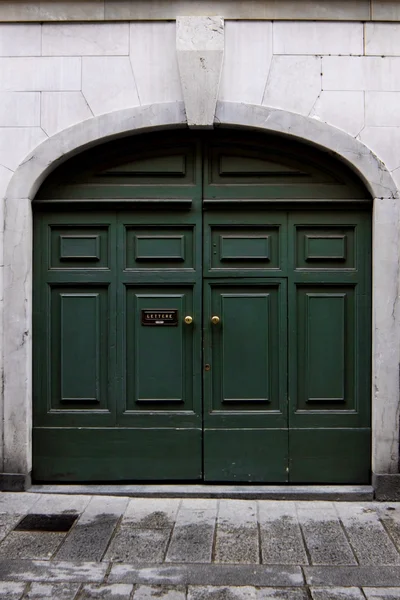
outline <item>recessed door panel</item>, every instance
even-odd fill
[[[132,227],[128,226],[126,229],[126,269],[154,270],[157,269],[194,269],[194,226],[183,227],[173,226],[164,227],[160,226],[154,227]]]
[[[286,388],[286,280],[255,280],[208,281],[205,285],[204,333],[205,337],[204,376],[205,430],[204,477],[208,481],[249,481],[287,481],[287,452],[288,444]]]
[[[126,411],[179,410],[193,410],[193,360],[194,356],[193,341],[193,327],[184,323],[185,316],[193,314],[193,292],[191,288],[164,289],[156,287],[143,289],[136,287],[127,287],[126,294],[126,378],[127,382]]]
[[[297,338],[298,378],[297,411],[318,410],[355,410],[355,325],[356,321],[355,302],[355,289],[351,286],[332,285],[320,286],[297,286]]]

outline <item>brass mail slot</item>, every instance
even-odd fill
[[[149,326],[178,326],[178,309],[144,309],[141,311],[142,315],[142,325]]]

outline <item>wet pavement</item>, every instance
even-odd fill
[[[35,599],[80,600],[84,599],[177,600],[359,600],[400,599],[400,503],[261,500],[246,500],[199,498],[132,498],[121,496],[103,496],[2,492],[0,496],[0,599]],[[26,531],[15,528],[26,515],[32,515]],[[64,525],[67,531],[61,531],[65,515],[76,515],[75,522]],[[54,515],[54,525],[42,515]],[[47,523],[46,531],[33,529]]]

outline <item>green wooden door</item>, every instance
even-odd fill
[[[150,136],[110,143],[67,162],[52,174],[36,198],[34,238],[34,478],[39,481],[141,481],[150,480],[228,482],[368,482],[370,463],[370,214],[366,193],[343,166],[340,179],[330,162],[311,150],[299,159],[299,145],[229,133],[195,135],[174,132],[174,136]]]

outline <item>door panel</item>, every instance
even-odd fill
[[[139,410],[151,411],[156,410],[193,410],[193,387],[194,367],[193,328],[185,324],[184,316],[193,314],[193,290],[182,288],[174,289],[127,287],[126,364],[126,378],[127,382],[126,411]],[[175,315],[171,310],[176,311],[176,323],[169,324],[165,317]],[[144,316],[151,319],[149,323],[144,323]]]
[[[205,445],[204,466],[205,479],[209,481],[228,481],[230,472],[236,481],[259,481],[271,477],[277,481],[286,481],[287,451],[286,355],[285,350],[286,328],[285,324],[286,306],[286,286],[284,280],[253,280],[219,280],[205,282],[205,299],[204,322],[205,344],[204,402]],[[212,324],[211,316],[219,316],[219,324]]]
[[[309,483],[368,483],[370,475],[370,328],[371,317],[370,296],[370,215],[361,211],[297,211],[289,216],[289,283],[289,388],[290,392],[289,429],[290,481]]]
[[[287,213],[278,211],[271,212],[257,211],[231,211],[209,210],[204,213],[204,266],[203,271],[205,277],[246,277],[267,276],[278,277],[286,274],[287,262]]]
[[[107,330],[108,300],[108,289],[88,290],[64,288],[65,289],[52,288],[52,346],[51,350],[52,362],[51,384],[52,388],[52,409],[93,407],[94,404],[105,409],[107,405],[108,363],[108,334]]]
[[[322,411],[333,409],[334,410],[355,411],[355,326],[356,322],[355,305],[355,287],[331,286],[297,286],[297,338],[298,376],[297,411],[317,410]]]

